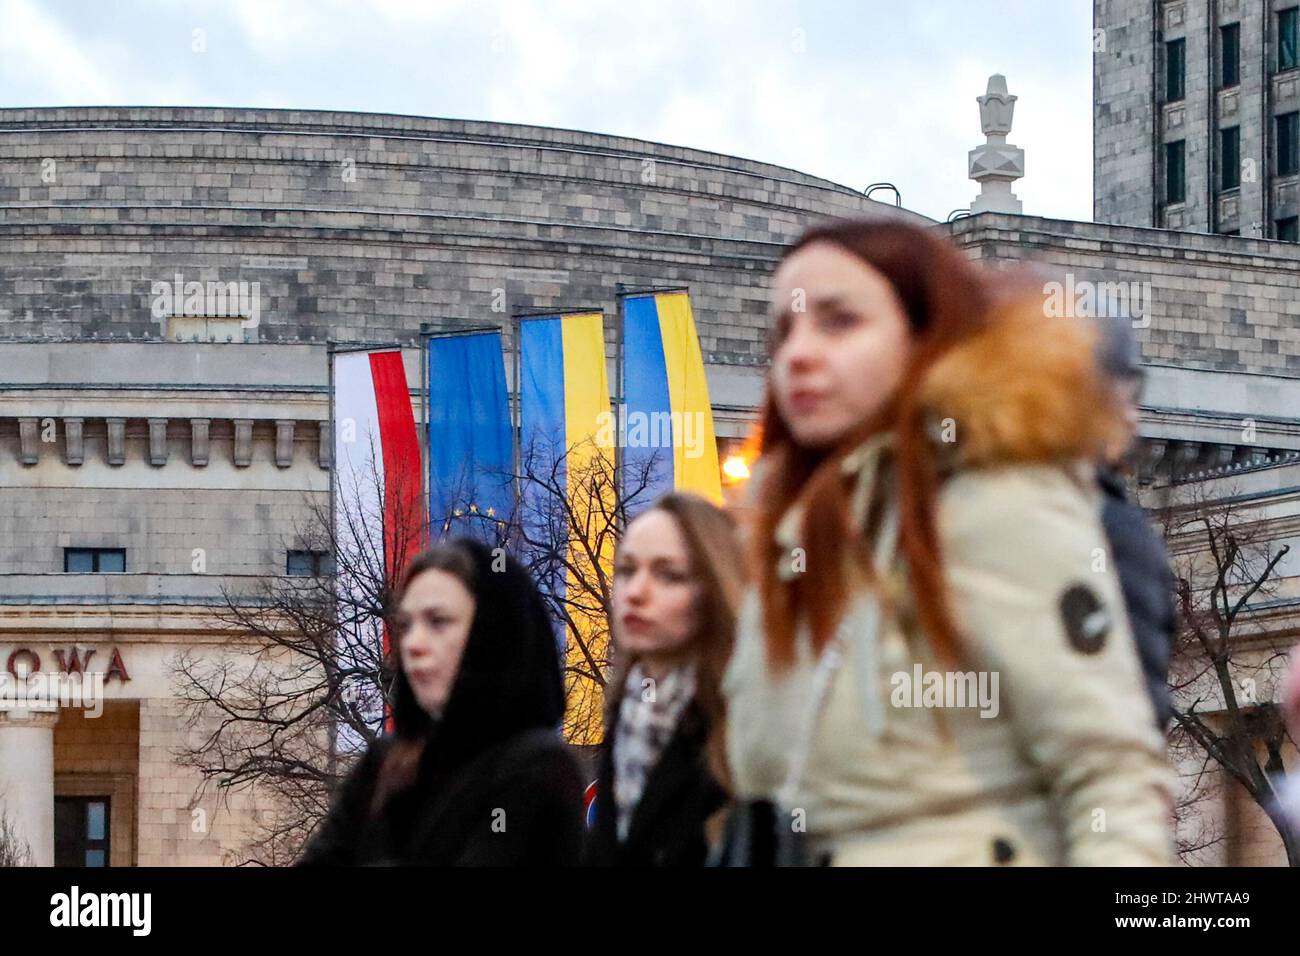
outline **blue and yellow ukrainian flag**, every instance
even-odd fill
[[[630,513],[637,513],[661,495],[674,489],[693,492],[721,505],[723,500],[713,419],[701,351],[688,292],[683,290],[630,295],[623,298],[624,486]],[[648,488],[637,490],[648,479]]]
[[[564,543],[564,557],[538,569],[539,587],[561,603],[578,639],[570,642],[560,626],[567,672],[593,670],[593,663],[607,660],[608,628],[599,594],[589,593],[599,578],[595,566],[598,562],[607,582],[613,570],[615,447],[617,437],[610,402],[602,312],[530,316],[520,321],[520,471],[523,476],[522,526],[532,552],[545,554],[547,542]],[[574,743],[598,743],[601,736],[601,702],[597,680],[568,680],[568,725]]]

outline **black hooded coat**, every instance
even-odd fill
[[[474,541],[460,541],[474,558],[476,609],[461,663],[441,719],[433,720],[420,708],[404,675],[397,670],[392,706],[393,732],[372,745],[340,787],[330,811],[305,848],[298,865],[566,865],[578,862],[582,837],[582,779],[576,762],[557,732],[565,704],[557,645],[544,602],[526,573],[510,558],[494,570],[491,550]],[[394,792],[375,812],[375,792],[384,760],[396,740],[421,739],[426,741],[411,785]]]

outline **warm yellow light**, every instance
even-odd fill
[[[725,478],[731,482],[739,482],[747,480],[750,476],[749,464],[742,455],[737,454],[727,456],[724,460],[722,471]]]

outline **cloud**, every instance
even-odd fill
[[[71,96],[86,104],[111,103],[118,97],[118,88],[103,57],[96,57],[85,37],[78,38],[30,0],[0,0],[0,21],[5,27],[0,33],[0,54],[6,86],[25,78],[31,86],[45,91],[49,102],[65,102]],[[39,101],[23,105],[43,105]]]
[[[1011,141],[1027,152],[1028,175],[1015,187],[1030,214],[1088,219],[1091,209],[1091,14],[1087,4],[1044,4],[1039,0],[1002,0],[996,22],[965,0],[916,5],[878,0],[813,5],[777,0],[747,4],[704,4],[679,0],[642,4],[556,0],[543,4],[514,0],[234,0],[196,0],[183,6],[149,0],[125,8],[84,0],[38,9],[33,0],[0,0],[7,29],[0,39],[0,85],[8,105],[139,103],[341,109],[455,117],[573,128],[688,146],[775,163],[858,188],[883,179],[899,185],[905,205],[938,219],[974,200],[979,186],[966,178],[966,152],[982,142],[975,100],[992,72],[1003,72],[1019,98]],[[191,49],[193,29],[205,30],[206,50],[201,56]]]

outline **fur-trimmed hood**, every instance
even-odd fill
[[[940,357],[927,372],[919,387],[918,399],[946,467],[964,468],[1017,463],[1041,463],[1079,459],[1098,459],[1106,447],[1124,428],[1122,414],[1097,362],[1098,329],[1083,319],[1044,317],[1040,303],[1030,299],[997,308],[986,328]]]

